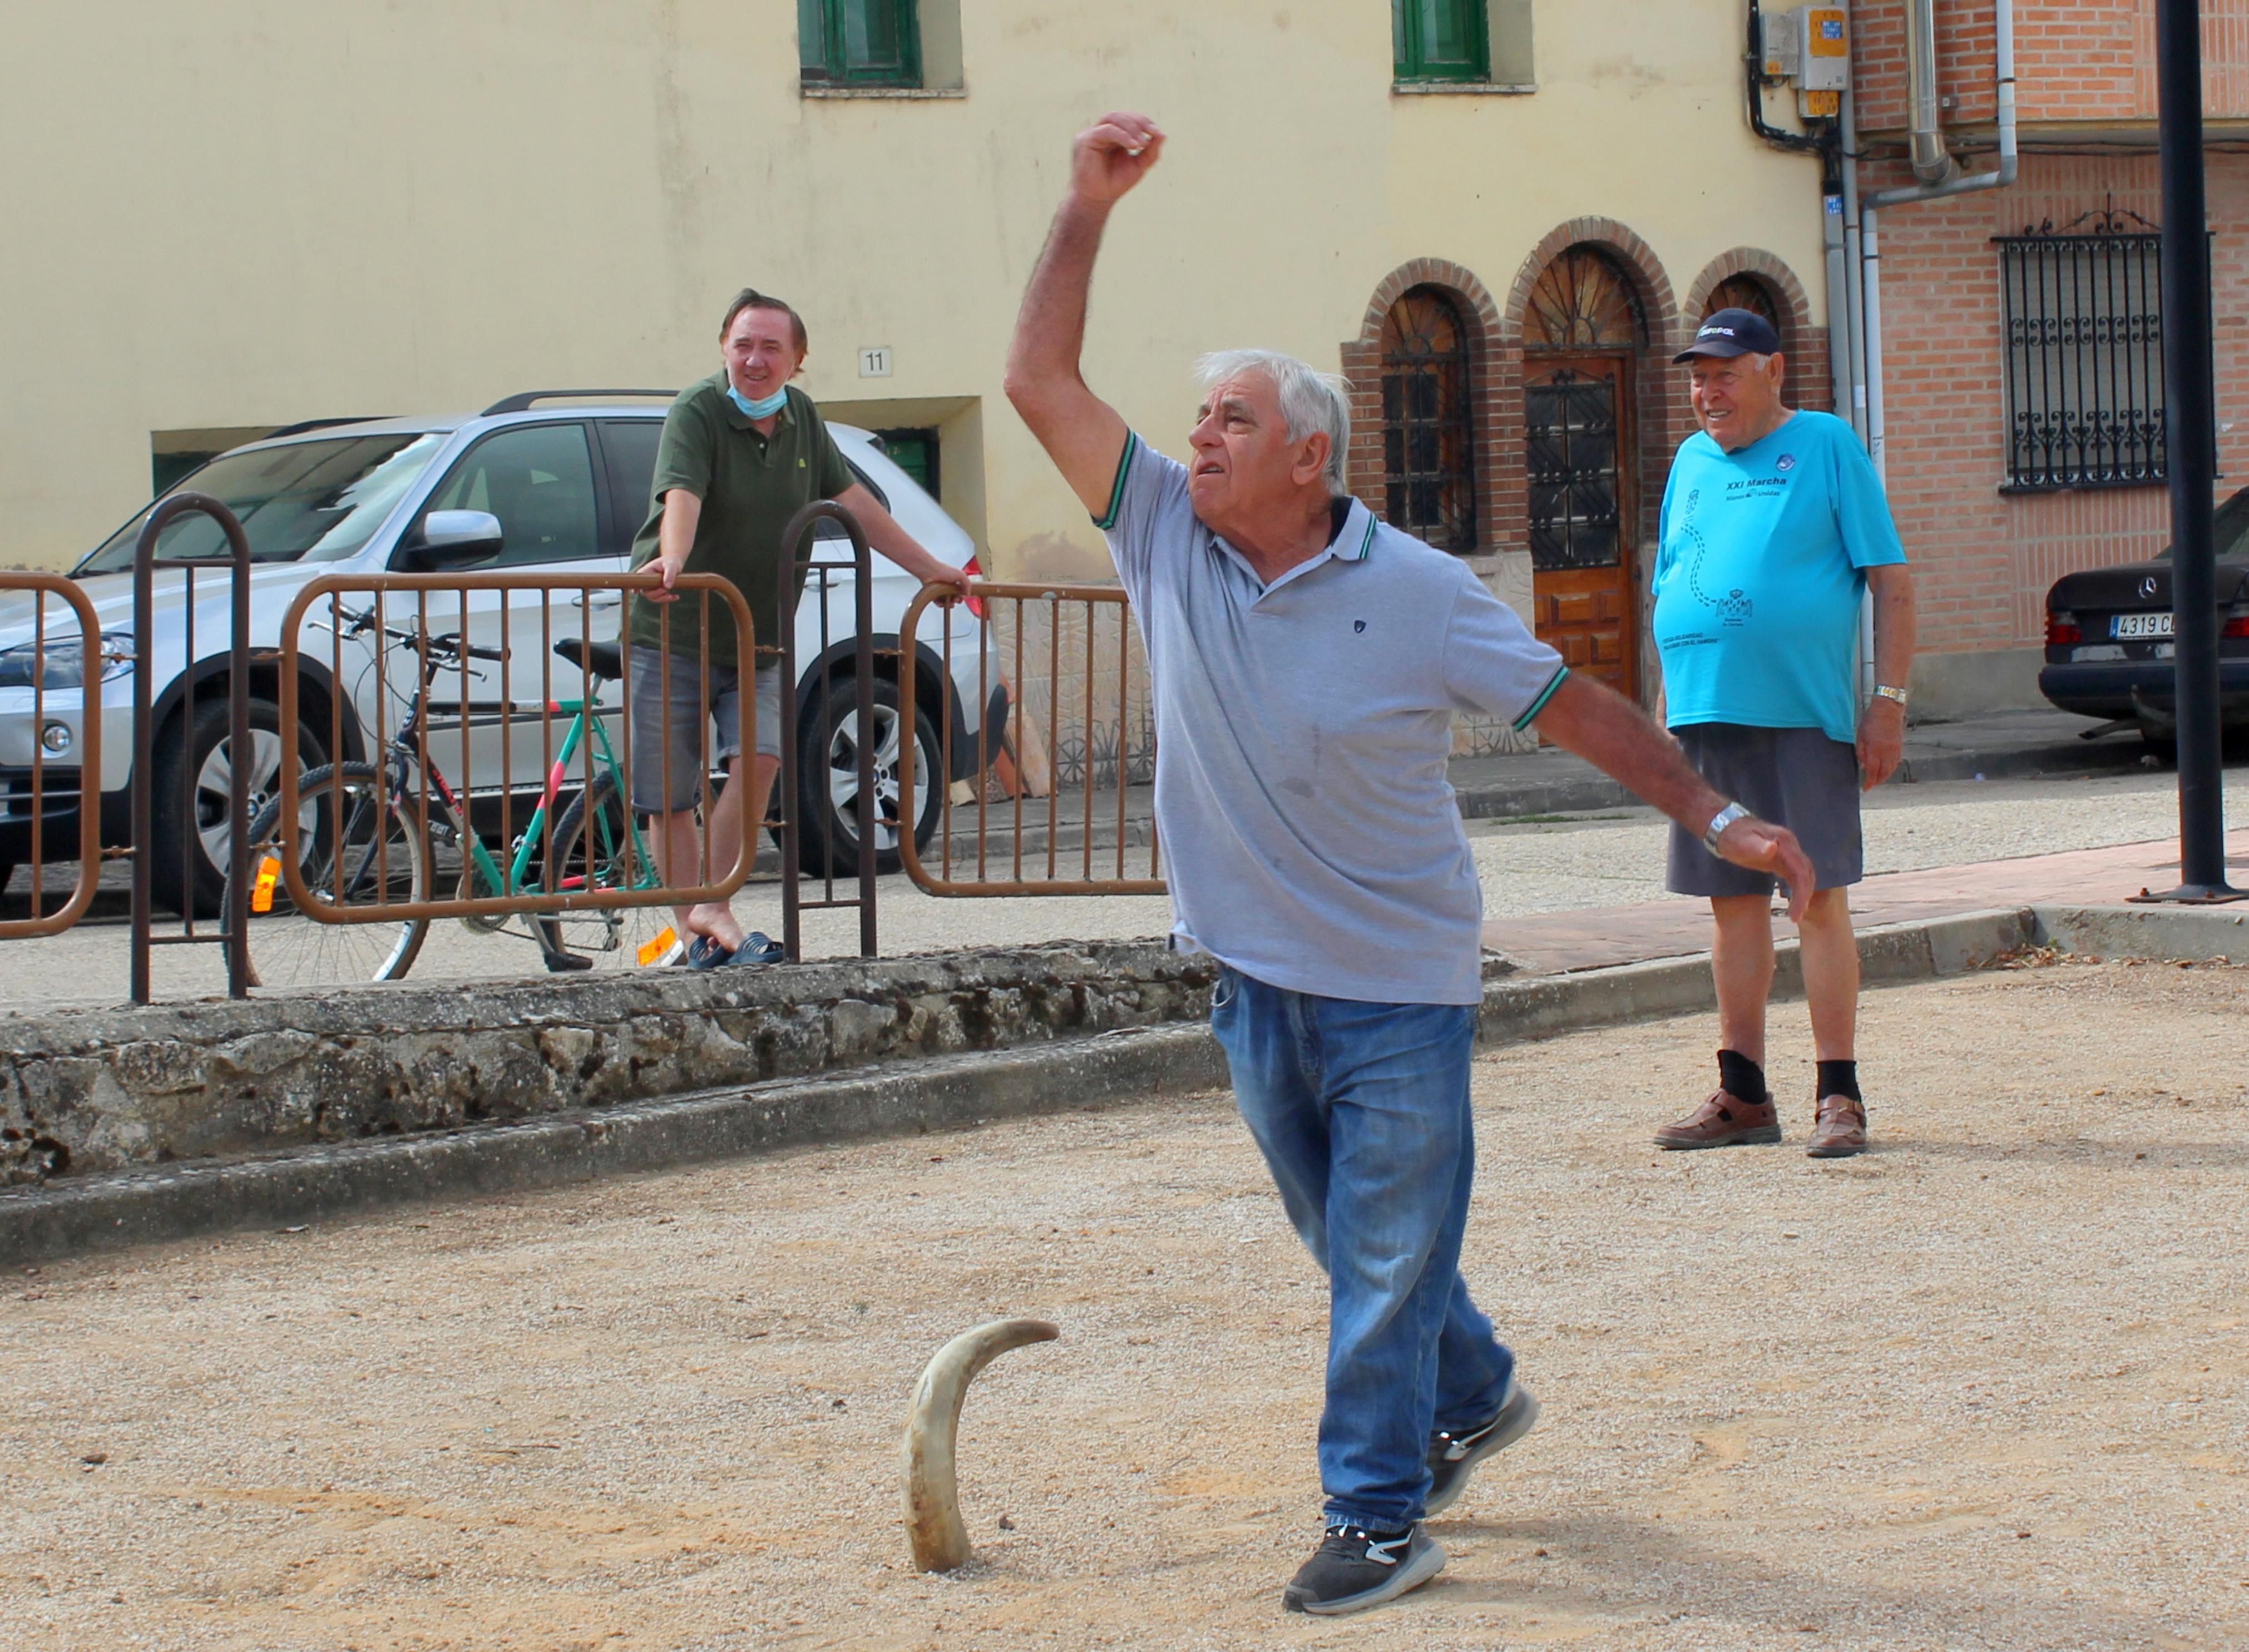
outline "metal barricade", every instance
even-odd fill
[[[636,677],[648,651],[621,623],[596,637],[596,610],[623,612],[629,595],[662,589],[657,573],[491,573],[334,575],[317,578],[296,596],[282,622],[281,719],[285,746],[273,863],[260,873],[257,898],[269,902],[278,883],[299,913],[328,925],[419,924],[454,918],[491,930],[518,916],[531,923],[552,968],[587,967],[564,943],[560,915],[723,902],[742,886],[753,862],[757,823],[745,818],[738,839],[716,843],[712,830],[711,655],[715,624],[732,625],[737,659],[754,657],[754,623],[739,589],[713,574],[681,574],[659,613],[654,689],[679,714],[674,670],[694,676],[695,777],[680,775],[671,739],[659,744],[661,799],[702,797],[696,882],[669,884],[643,838],[631,739],[609,740],[610,722],[630,728]],[[298,684],[307,622],[325,634],[335,753],[346,749],[345,699],[371,707],[376,724],[364,732],[368,764],[333,763],[308,787],[296,770]],[[588,687],[576,700],[557,696],[554,678],[558,657],[577,668]],[[457,849],[460,864],[453,893],[439,893],[433,850]],[[755,695],[740,695],[742,746],[755,751]],[[556,625],[555,593],[572,594],[574,621]],[[518,698],[534,674],[519,655],[537,653],[535,701]],[[526,767],[523,745],[537,717],[538,762]],[[600,700],[606,682],[621,690],[614,709]],[[361,843],[347,823],[373,815]],[[506,864],[488,852],[484,839],[496,835]],[[731,851],[728,871],[714,877],[712,868]]]
[[[162,945],[221,944],[226,948],[229,996],[246,997],[251,981],[246,946],[246,857],[251,750],[249,714],[251,651],[249,644],[251,550],[240,521],[227,506],[206,493],[185,492],[170,494],[151,508],[135,543],[134,563],[134,756],[131,786],[133,859],[131,920],[131,1002],[139,1006],[151,1002],[151,948]],[[155,657],[154,570],[181,569],[184,699],[181,715],[183,730],[193,732],[200,665],[196,650],[195,575],[198,568],[224,568],[230,574],[228,822],[229,890],[217,933],[196,932],[198,836],[195,830],[194,790],[200,778],[193,764],[181,764],[182,933],[160,936],[154,933],[154,782],[153,664]],[[213,519],[228,541],[227,558],[158,558],[155,552],[162,530],[182,517],[196,514]]]
[[[793,516],[782,533],[783,554],[778,576],[778,661],[783,689],[783,719],[780,733],[784,947],[791,962],[802,957],[801,913],[809,910],[856,910],[859,915],[861,957],[877,955],[877,838],[884,826],[877,781],[890,778],[879,755],[888,743],[877,728],[870,551],[863,529],[848,510],[830,500],[815,500]],[[830,597],[842,574],[849,575],[856,618],[849,646],[856,699],[847,796],[857,815],[853,832],[858,895],[837,897],[837,838],[843,797],[838,797],[835,743],[841,729],[831,729],[832,692],[843,654],[835,640]],[[803,586],[815,589],[818,616],[810,706],[813,725],[824,746],[818,770],[826,795],[813,801],[819,817],[821,898],[805,899],[800,886],[804,867],[803,785],[795,690],[801,678],[797,634]],[[914,738],[911,684],[901,685],[891,726],[902,752],[900,774],[910,771]],[[840,525],[852,549],[849,565],[821,559],[816,530],[822,520]],[[894,823],[905,854],[911,856],[914,812],[908,806]]]
[[[976,582],[971,600],[1000,634],[1008,712],[1005,736],[994,750],[989,718],[978,720],[976,774],[983,789],[959,805],[943,775],[930,781],[944,788],[933,869],[905,833],[904,865],[918,886],[932,895],[961,897],[1166,893],[1152,809],[1155,737],[1145,692],[1146,671],[1124,592],[1116,588]],[[917,595],[901,623],[901,701],[915,703],[919,622],[932,604],[960,600],[948,587],[932,584]],[[954,680],[951,626],[943,626],[939,677],[946,710],[939,718],[945,776],[958,773],[952,749]],[[912,743],[906,741],[901,764],[902,816],[917,820]],[[987,658],[979,655],[979,699],[990,704]],[[995,773],[1004,818],[994,822]],[[1145,853],[1145,876],[1127,871]],[[1040,628],[1046,631],[1042,650],[1028,635]],[[1065,630],[1079,631],[1065,649]]]
[[[59,933],[73,926],[92,904],[100,874],[101,685],[108,660],[94,609],[76,582],[57,573],[0,572],[0,591],[26,591],[31,597],[31,718],[24,775],[9,777],[10,801],[23,800],[28,809],[31,884],[29,918],[0,920],[0,940],[45,937]],[[78,879],[67,901],[47,912],[45,879],[47,814],[74,795],[79,821]],[[50,701],[69,692],[68,644],[48,643],[48,597],[58,597],[72,610],[78,624],[79,726],[74,729],[59,716],[50,716]],[[76,777],[74,794],[50,784],[51,743],[54,756],[68,755]]]

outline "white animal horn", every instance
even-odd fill
[[[915,1566],[919,1572],[950,1571],[966,1563],[973,1552],[959,1510],[955,1449],[960,1412],[969,1383],[995,1358],[1010,1349],[1058,1338],[1058,1326],[1041,1319],[1016,1318],[992,1322],[958,1336],[941,1347],[923,1373],[912,1396],[902,1450],[906,1525]]]

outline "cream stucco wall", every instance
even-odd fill
[[[1679,291],[1718,252],[1748,244],[1779,255],[1819,300],[1819,218],[1812,165],[1756,144],[1740,117],[1737,0],[1539,0],[1535,94],[1402,97],[1391,91],[1389,8],[1376,0],[1269,0],[1255,5],[1120,0],[1097,9],[960,0],[962,97],[804,99],[797,88],[794,0],[522,0],[478,7],[408,0],[375,7],[217,0],[197,8],[115,0],[11,9],[11,95],[0,105],[1,564],[68,562],[146,499],[152,430],[272,424],[324,415],[467,410],[532,386],[680,383],[711,369],[719,310],[745,281],[792,297],[814,332],[807,388],[876,423],[870,401],[944,404],[947,498],[1008,571],[1100,568],[1097,539],[999,394],[1013,309],[1064,180],[1069,134],[1104,107],[1144,107],[1172,134],[1165,164],[1116,217],[1096,292],[1087,376],[1160,445],[1180,446],[1192,406],[1186,367],[1200,350],[1254,341],[1332,365],[1383,276],[1418,255],[1465,265],[1503,300],[1534,244],[1565,219],[1597,213],[1627,223],[1653,247]],[[857,346],[892,347],[893,377],[856,377]]]

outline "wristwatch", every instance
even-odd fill
[[[1717,852],[1719,841],[1725,830],[1736,822],[1751,817],[1751,812],[1737,802],[1730,802],[1711,819],[1703,835],[1703,843],[1714,855]]]
[[[1908,692],[1904,688],[1885,685],[1877,685],[1874,690],[1874,695],[1877,698],[1891,700],[1898,704],[1902,709],[1907,706],[1909,700]]]

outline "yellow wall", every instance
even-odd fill
[[[1097,287],[1088,378],[1161,445],[1179,448],[1192,409],[1187,363],[1202,349],[1255,341],[1331,366],[1379,279],[1413,256],[1443,257],[1472,269],[1503,301],[1533,244],[1565,218],[1595,213],[1624,221],[1652,244],[1680,293],[1712,256],[1742,244],[1778,253],[1819,300],[1819,218],[1813,164],[1756,144],[1740,116],[1738,0],[1538,0],[1535,95],[1409,97],[1391,93],[1389,8],[1374,0],[1116,0],[1098,8],[962,0],[965,97],[806,100],[798,93],[794,0],[526,0],[312,7],[295,0],[15,7],[10,97],[0,103],[0,563],[67,563],[146,499],[151,431],[270,424],[320,416],[468,410],[532,386],[681,383],[713,368],[719,312],[745,281],[790,296],[813,329],[807,387],[822,401],[946,400],[947,498],[1007,569],[1103,565],[1093,531],[1000,396],[1001,365],[1015,303],[1063,182],[1070,134],[1104,107],[1144,107],[1173,134],[1165,164],[1118,215]],[[894,376],[858,379],[857,346],[891,345]],[[983,476],[955,478],[980,450]]]

